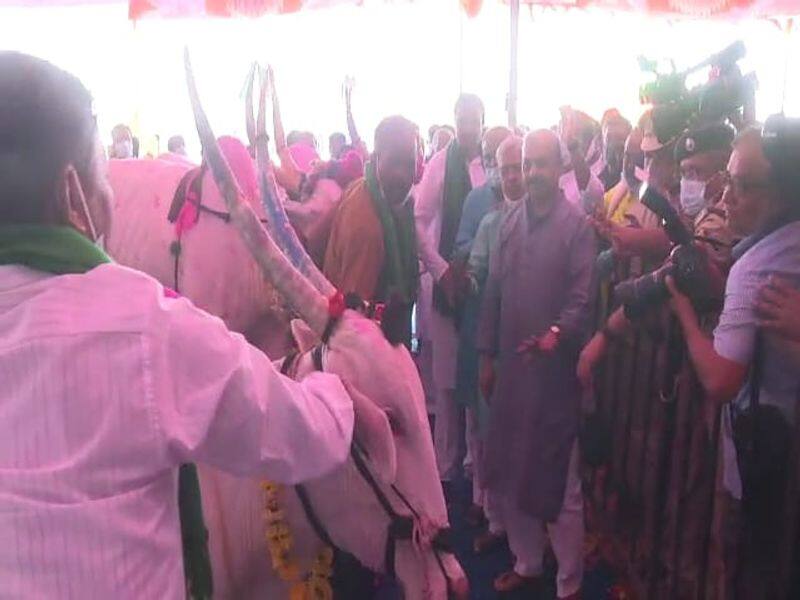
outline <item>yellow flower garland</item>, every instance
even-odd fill
[[[285,521],[285,514],[280,505],[280,493],[284,487],[266,480],[261,486],[265,496],[264,511],[266,526],[266,540],[273,568],[281,579],[290,586],[289,600],[333,600],[333,591],[330,581],[333,571],[333,549],[326,545],[320,550],[308,574],[302,575],[298,563],[291,555],[293,540],[290,528]]]

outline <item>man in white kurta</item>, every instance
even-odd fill
[[[77,79],[40,60],[12,53],[0,53],[0,105],[16,107],[12,115],[0,115],[0,139],[7,161],[0,160],[0,444],[0,598],[182,598],[186,596],[177,498],[178,466],[199,461],[238,475],[259,475],[290,484],[323,475],[343,463],[348,455],[353,425],[353,406],[338,377],[318,373],[297,384],[277,373],[265,355],[187,300],[172,297],[151,277],[111,263],[88,265],[58,275],[41,265],[67,260],[50,246],[27,243],[22,231],[59,231],[78,241],[75,259],[110,229],[110,192],[88,92]]]
[[[451,480],[458,474],[463,452],[464,428],[464,412],[454,397],[458,340],[454,319],[432,306],[432,294],[419,300],[425,305],[425,314],[429,316],[430,335],[432,348],[433,380],[436,396],[434,438],[438,466],[441,479],[446,482]],[[416,190],[415,215],[420,259],[433,280],[441,285],[454,287],[454,270],[449,266],[450,257],[441,254],[443,229],[453,225],[446,222],[446,210],[445,203],[448,155],[449,146],[434,156],[426,166],[423,178]],[[485,175],[480,156],[480,145],[483,121],[483,105],[477,97],[464,94],[456,104],[456,139],[465,162],[471,188],[485,184]],[[454,228],[457,232],[461,212],[450,216],[456,220]],[[462,207],[465,198],[460,199]]]

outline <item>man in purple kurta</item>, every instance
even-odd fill
[[[513,570],[500,576],[494,583],[497,591],[506,591],[527,585],[541,574],[547,527],[559,565],[557,584],[560,599],[579,594],[582,576],[583,517],[577,446],[581,391],[576,375],[577,356],[590,328],[596,243],[593,231],[580,209],[567,201],[557,185],[562,166],[558,140],[549,130],[531,133],[525,140],[523,169],[529,195],[507,216],[492,254],[477,345],[481,355],[481,386],[485,397],[491,397],[491,414],[485,453],[487,486],[501,507],[502,517],[516,561]]]

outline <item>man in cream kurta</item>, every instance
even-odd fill
[[[480,145],[483,121],[483,105],[476,96],[465,94],[458,99],[455,110],[457,136],[451,145],[435,155],[426,167],[424,176],[415,192],[416,197],[415,212],[418,248],[421,262],[434,281],[440,285],[445,296],[457,286],[455,271],[449,264],[465,198],[470,189],[485,183],[485,175],[480,156]],[[434,294],[420,300],[425,306],[423,310],[429,316],[430,334],[432,346],[433,380],[436,396],[434,438],[438,466],[441,479],[446,482],[452,480],[458,473],[464,450],[464,410],[455,401],[456,367],[458,336],[452,314],[443,314],[442,303],[435,307],[433,299]],[[449,198],[450,206],[448,211],[448,179],[459,177],[455,167],[460,167],[462,179],[465,171],[470,182],[462,181],[459,189],[463,196]],[[446,243],[451,235],[450,245]]]

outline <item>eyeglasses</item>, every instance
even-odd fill
[[[721,172],[720,175],[725,191],[730,190],[737,196],[746,195],[761,190],[766,189],[772,186],[772,182],[767,180],[749,180],[745,178],[735,176],[731,176],[728,172]]]

